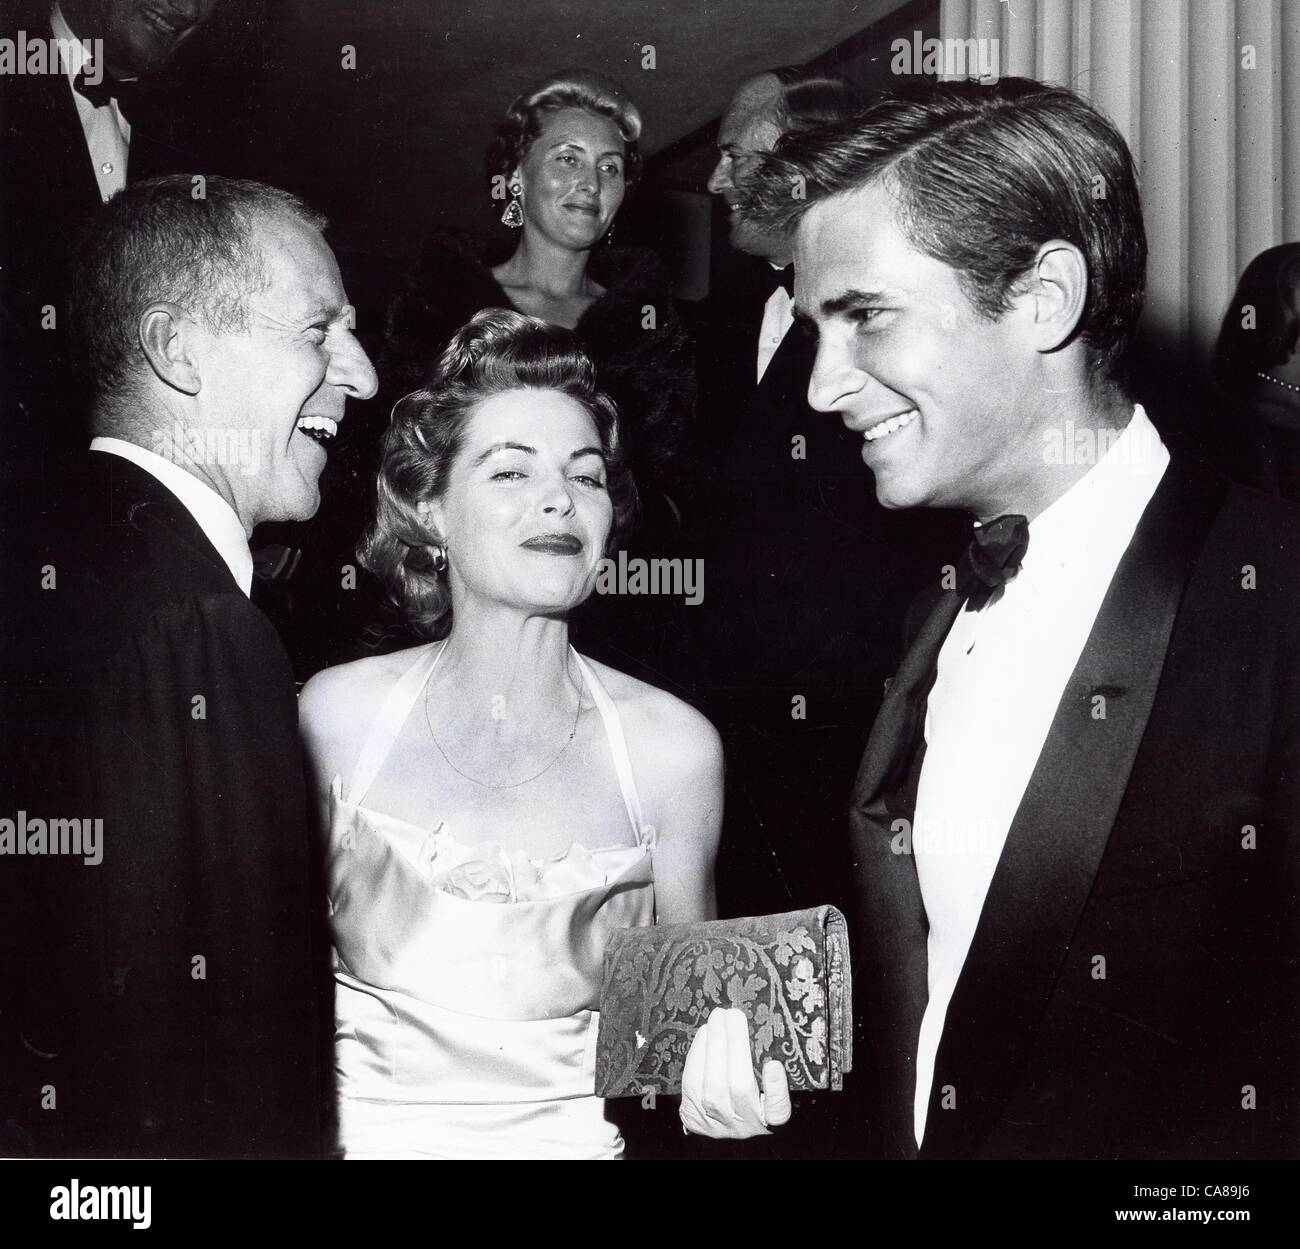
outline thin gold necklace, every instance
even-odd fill
[[[494,783],[481,780],[463,771],[450,758],[439,742],[433,728],[429,711],[429,688],[434,669],[440,661],[446,646],[445,641],[425,682],[424,710],[426,722],[432,741],[445,763],[459,776],[481,787],[496,790],[505,790],[521,787],[537,779],[555,766],[575,737],[582,709],[582,701],[580,689],[574,722],[569,734],[557,753],[541,770],[521,780],[507,783]]]

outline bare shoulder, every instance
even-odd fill
[[[712,877],[720,835],[723,805],[724,765],[721,738],[707,718],[673,695],[602,665],[594,665],[597,677],[617,707],[641,801],[643,825],[654,829],[657,916],[661,922],[709,918],[717,911]]]
[[[654,780],[671,786],[685,781],[706,779],[714,773],[721,774],[723,755],[720,736],[710,721],[701,713],[674,695],[593,660],[586,660],[616,705],[633,760],[648,764],[655,774]]]
[[[361,740],[379,712],[392,687],[427,648],[420,646],[380,656],[374,656],[322,670],[306,683],[299,695],[299,722],[308,750],[331,771],[341,771],[360,747]]]

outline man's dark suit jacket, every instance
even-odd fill
[[[726,739],[729,785],[723,846],[717,872],[721,914],[759,914],[843,900],[848,877],[842,818],[858,760],[885,683],[900,655],[906,606],[926,584],[935,584],[965,539],[951,514],[889,512],[876,501],[872,478],[861,461],[861,438],[846,430],[837,416],[811,410],[806,399],[816,345],[796,326],[786,335],[761,380],[755,381],[758,336],[769,285],[763,282],[764,262],[748,260],[700,318],[701,425],[711,432],[712,481],[702,494],[708,530],[704,603],[699,609],[710,690],[708,711]]]
[[[101,864],[50,856],[0,859],[5,890],[0,1061],[5,1147],[51,1155],[319,1156],[329,1150],[330,1001],[323,893],[308,828],[293,679],[282,645],[188,512],[156,479],[120,457],[90,451],[71,500],[57,510],[51,536],[33,544],[14,577],[31,624],[27,642],[9,666],[7,701],[21,718],[12,726],[3,815],[103,819]],[[42,1108],[47,1085],[54,1089],[55,1108]]]
[[[82,396],[71,389],[64,336],[70,275],[66,271],[71,241],[102,202],[76,105],[65,74],[0,74],[0,380],[3,384],[0,446],[24,457],[23,476],[33,478],[14,505],[29,511],[39,506],[51,475],[57,481],[59,457],[80,451],[88,440],[88,417]],[[244,159],[235,155],[237,140],[198,123],[180,81],[167,78],[151,83],[132,120],[127,176],[131,183],[163,174],[195,172],[205,174],[246,172]],[[15,26],[2,34],[16,40],[20,26],[30,41],[50,37],[48,5],[23,3]],[[55,310],[52,325],[46,308]]]
[[[1278,500],[1220,483],[1174,459],[1140,521],[1064,695],[1001,854],[970,951],[949,1008],[938,1054],[921,1156],[959,1158],[1256,1158],[1300,1155],[1297,896],[1300,820],[1300,515]],[[959,606],[948,592],[929,613],[890,687],[863,759],[851,816],[854,871],[855,1000],[865,1030],[862,1067],[852,1078],[868,1082],[873,1154],[915,1156],[912,1122],[917,1036],[927,997],[927,921],[908,844],[932,662]]]
[[[47,446],[66,447],[58,429],[48,429],[49,412],[63,408],[65,424],[76,424],[80,445],[86,444],[80,422],[68,421],[60,390],[65,381],[63,338],[67,318],[65,258],[72,236],[101,202],[93,168],[67,78],[60,74],[0,75],[0,290],[0,365],[4,382],[3,439],[12,478],[15,455],[23,456],[22,477],[36,476],[44,468],[39,459]],[[14,501],[15,508],[40,497],[47,484],[33,480]],[[39,25],[26,27],[29,38],[49,36],[48,17],[42,16]]]

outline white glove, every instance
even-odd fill
[[[743,1139],[769,1133],[769,1127],[784,1124],[791,1116],[791,1101],[784,1067],[775,1060],[767,1060],[762,1071],[762,1092],[754,1077],[748,1022],[745,1012],[735,1008],[714,1009],[695,1035],[684,1065],[680,1117],[686,1132],[721,1139]]]

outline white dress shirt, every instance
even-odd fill
[[[98,108],[73,88],[74,81],[89,59],[85,48],[78,37],[74,35],[56,2],[51,11],[51,24],[54,38],[64,40],[68,53],[63,66],[82,127],[101,197],[104,202],[126,185],[131,127],[114,100]],[[106,67],[100,66],[100,72],[106,72]]]
[[[136,444],[112,437],[98,436],[91,441],[90,450],[110,453],[130,461],[153,476],[186,508],[226,564],[242,592],[250,596],[253,574],[253,561],[246,532],[234,509],[216,491],[173,462]]]
[[[757,381],[761,382],[770,363],[781,343],[793,324],[792,299],[783,286],[778,286],[767,299],[759,335],[757,357]],[[772,265],[779,271],[783,267]]]
[[[980,611],[965,610],[957,617],[939,653],[936,679],[928,700],[925,722],[926,749],[920,774],[913,830],[915,864],[928,923],[928,1001],[919,1032],[913,1126],[919,1148],[924,1134],[937,1053],[949,1003],[961,974],[1005,840],[1046,740],[1052,722],[1119,563],[1170,459],[1167,451],[1140,405],[1128,425],[1098,463],[1029,524],[1029,547],[1020,570],[997,599]]]

